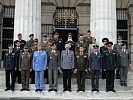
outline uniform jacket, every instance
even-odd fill
[[[57,46],[57,50],[62,51],[64,48],[64,44],[62,40],[63,39],[58,38],[60,39],[57,39],[53,38],[53,43]]]
[[[19,40],[21,44],[20,47],[23,48],[24,48],[24,46],[26,43],[26,41],[21,39],[22,40]],[[18,40],[15,40],[14,43],[14,47],[16,47],[16,41]]]
[[[74,52],[69,50],[68,54],[66,50],[63,50],[61,53],[61,68],[64,69],[73,69],[74,67]]]
[[[47,55],[46,51],[41,51],[43,50],[39,51],[35,51],[33,55],[33,70],[38,71],[42,71],[46,69],[47,63]]]
[[[38,46],[34,46],[36,45],[32,46],[30,51],[32,52],[30,53],[33,53],[38,50]]]
[[[83,53],[83,55],[80,54],[80,52],[76,54],[76,66],[75,66],[78,72],[79,71],[85,71],[86,68],[87,70],[88,64],[88,54],[87,53]]]
[[[28,40],[26,44],[30,49],[33,45],[34,47],[34,40],[30,40],[29,41]]]
[[[60,68],[60,62],[61,64],[60,59],[60,53],[61,52],[57,51],[54,53],[50,51],[49,53],[48,51],[48,69],[51,70],[57,70],[58,68],[59,66]]]
[[[89,44],[85,41],[83,41],[83,43],[79,41],[75,44],[75,53],[79,52],[79,48],[80,46],[84,46],[85,47],[85,51],[88,52],[87,49],[88,51],[88,46]]]
[[[113,50],[109,51],[111,52],[108,51],[104,53],[103,54],[103,68],[107,70],[115,70],[118,66],[117,52]]]
[[[122,50],[119,51],[119,67],[128,67],[130,63],[130,57],[129,52],[126,48],[125,52]]]
[[[102,67],[102,58],[101,53],[97,52],[97,56],[95,53],[96,52],[92,52],[90,55],[89,60],[89,68],[92,70],[100,70]]]
[[[23,48],[21,47],[18,48],[16,47],[15,46],[14,51],[16,54],[16,66],[19,67],[19,59],[20,53],[24,52],[23,51]]]
[[[16,54],[13,50],[10,54],[9,51],[7,51],[6,53],[5,51],[4,59],[4,63],[3,64],[5,65],[3,65],[6,71],[7,70],[15,70],[16,64]]]
[[[100,48],[100,53],[103,54],[103,53],[108,51],[107,47],[103,46],[101,47]]]
[[[117,44],[114,44],[113,50],[119,51],[120,49],[121,51],[121,45],[118,44],[120,43],[115,43]],[[122,43],[121,42],[121,44],[122,44]]]
[[[20,54],[19,63],[19,68],[22,70],[30,70],[31,69],[32,59],[32,55],[29,53],[27,54],[24,52]]]

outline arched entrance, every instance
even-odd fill
[[[54,30],[59,32],[60,35],[60,39],[61,37],[65,43],[67,40],[68,33],[71,33],[73,37],[73,40],[76,42],[78,39],[78,15],[76,11],[76,8],[74,7],[70,8],[62,7],[57,7],[56,9],[56,13],[55,11],[53,22]]]

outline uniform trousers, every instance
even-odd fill
[[[63,69],[63,86],[64,90],[71,90],[71,73],[72,69]]]
[[[92,89],[99,89],[99,75],[100,71],[98,70],[91,70],[91,81]]]
[[[106,90],[111,91],[109,90],[114,90],[114,84],[115,74],[115,70],[106,70]]]
[[[15,83],[15,70],[7,70],[5,71],[6,77],[6,88],[10,89],[10,88],[14,89]],[[10,74],[11,76],[11,86],[10,83]]]
[[[49,89],[57,89],[57,80],[58,70],[48,70],[49,83]]]
[[[35,83],[36,89],[44,89],[44,71],[35,71]]]
[[[125,67],[120,67],[120,82],[127,83],[127,77],[128,71],[128,67],[127,66]]]
[[[78,90],[85,90],[85,75],[86,77],[85,71],[77,71],[77,78]]]
[[[22,70],[21,73],[21,79],[22,85],[22,89],[29,89],[29,82],[30,70]]]

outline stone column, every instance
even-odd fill
[[[97,43],[100,45],[102,45],[102,38],[106,37],[110,39],[109,40],[113,42],[114,43],[116,43],[116,38],[117,34],[116,29],[116,0],[91,0],[91,12],[90,25],[90,29],[92,32],[92,33],[97,40]]]
[[[17,34],[20,33],[22,34],[22,38],[27,41],[29,38],[29,34],[34,34],[34,37],[39,39],[40,42],[41,40],[41,0],[16,0],[15,3],[15,12],[14,27],[14,40],[18,39],[17,38]]]

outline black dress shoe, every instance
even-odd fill
[[[40,92],[42,92],[42,89],[39,89]]]
[[[121,81],[120,85],[123,86],[124,85]]]
[[[5,91],[11,90],[10,89],[10,88],[6,88]]]
[[[100,91],[98,89],[94,89],[98,92]]]
[[[25,89],[27,91],[31,91],[29,89]]]
[[[54,90],[52,89],[47,90],[50,92]]]
[[[96,89],[92,89],[92,92],[96,91],[94,90]]]
[[[85,92],[84,88],[82,91]]]
[[[111,90],[113,92],[117,92],[115,90]]]
[[[19,91],[24,91],[26,89],[22,89]]]
[[[35,82],[30,82],[30,84],[35,84]]]
[[[57,92],[57,89],[54,89],[55,92]]]
[[[11,91],[14,91],[14,88],[11,88]]]
[[[127,83],[122,84],[125,86],[127,86]]]
[[[77,92],[81,91],[82,90],[78,89]]]
[[[40,89],[36,89],[35,92],[41,91],[40,90]]]
[[[63,92],[66,92],[67,90],[68,89],[64,89]]]
[[[71,92],[71,89],[68,89],[69,92]]]
[[[111,90],[106,90],[106,92],[109,92]]]

